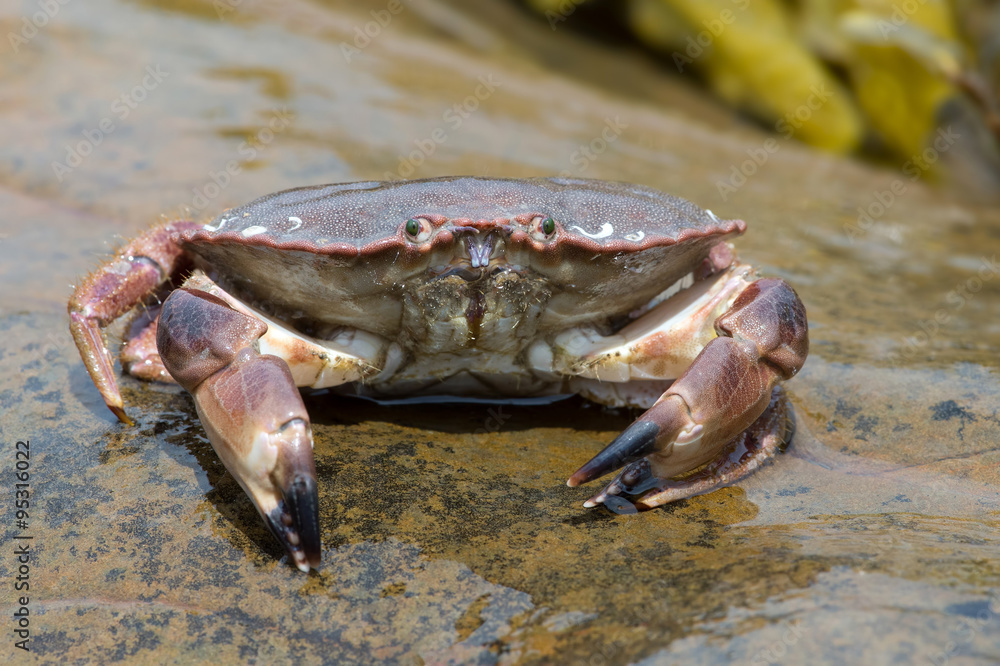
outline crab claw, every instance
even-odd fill
[[[603,504],[617,513],[623,512],[618,505],[623,504],[639,509],[646,509],[711,491],[736,482],[752,473],[780,450],[790,439],[794,430],[794,419],[783,390],[779,385],[773,389],[769,405],[761,416],[745,431],[723,446],[725,454],[716,456],[698,472],[675,481],[664,478],[671,475],[670,471],[654,472],[653,458],[647,456],[629,461],[617,476],[602,490],[583,504],[588,508]],[[622,494],[640,496],[633,504],[618,496]],[[675,465],[682,466],[679,460],[674,460]],[[655,453],[654,447],[650,445],[650,453]]]
[[[689,463],[691,446],[684,450],[684,445],[698,443],[704,427],[692,422],[687,407],[679,395],[667,395],[617,437],[611,443],[573,474],[566,484],[575,487],[651,455],[667,455],[678,469]]]
[[[567,485],[576,486],[624,466],[622,471],[607,487],[584,504],[593,507],[614,495],[647,493],[638,499],[639,508],[649,508],[728,485],[749,474],[790,437],[786,404],[778,383],[795,375],[803,364],[808,350],[805,310],[794,291],[781,280],[769,279],[753,282],[737,298],[730,309],[716,321],[717,337],[707,344],[688,369],[667,390],[654,405],[601,452],[571,476]],[[670,481],[671,477],[685,474],[707,464],[706,469],[680,481]]]
[[[264,323],[233,310],[223,300],[203,292],[183,288],[173,291],[162,307],[157,332],[157,349],[167,370],[193,397],[199,415],[216,453],[253,502],[262,517],[300,571],[318,568],[321,560],[317,485],[312,451],[313,445],[309,419],[286,362],[276,356],[260,355],[253,343],[268,329]]]
[[[234,383],[247,378],[222,375],[215,381],[209,379],[196,390],[195,396],[199,414],[214,448],[229,471],[245,490],[275,537],[286,550],[297,567],[305,572],[320,565],[320,542],[317,487],[312,452],[312,438],[308,421],[296,416],[274,428],[275,419],[264,416],[263,420],[244,411],[245,420],[242,427],[233,427],[233,415],[239,415],[226,409]],[[273,371],[263,366],[252,370],[256,380]],[[263,363],[270,364],[275,357],[256,357]],[[274,382],[261,385],[273,389]]]
[[[608,496],[624,493],[635,495],[644,492],[671,477],[696,468],[715,457],[719,450],[718,446],[706,446],[703,437],[706,427],[693,421],[689,409],[681,396],[668,393],[610,444],[571,476],[567,483],[571,488],[626,466],[621,473],[602,491],[583,504],[589,508],[604,502]]]

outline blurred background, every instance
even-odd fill
[[[775,133],[836,153],[852,154],[936,181],[946,181],[970,195],[996,199],[1000,174],[997,145],[1000,128],[997,91],[1000,80],[1000,10],[994,2],[881,1],[771,0],[670,1],[531,0],[527,3],[555,29],[565,23],[600,41],[646,46],[663,70],[709,89],[717,99]],[[931,153],[937,130],[949,125],[968,139],[937,159]]]
[[[0,6],[0,438],[6,470],[17,439],[32,441],[32,653],[36,661],[289,661],[344,663],[990,663],[1000,660],[1000,387],[1000,231],[997,91],[1000,86],[1000,8],[995,2],[761,0],[491,1],[407,0],[16,0]],[[564,478],[637,416],[572,400],[546,406],[394,407],[310,395],[321,496],[324,570],[304,577],[287,564],[244,495],[213,454],[188,397],[174,387],[121,379],[135,427],[120,426],[101,402],[67,333],[66,302],[75,283],[126,240],[165,216],[205,219],[274,190],[326,182],[423,178],[459,174],[496,177],[567,176],[628,181],[660,188],[749,225],[736,247],[742,259],[793,284],[809,311],[811,350],[806,367],[787,385],[799,428],[788,452],[741,484],[634,517],[580,507],[594,488],[567,489]],[[14,560],[3,558],[0,577],[12,581]],[[5,539],[18,533],[12,518],[3,524]]]

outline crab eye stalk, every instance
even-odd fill
[[[551,239],[557,230],[557,226],[555,220],[550,216],[543,217],[539,216],[534,219],[531,226],[531,234],[536,240],[543,241],[547,241]]]
[[[403,230],[410,241],[420,243],[424,242],[430,238],[432,231],[432,225],[427,219],[420,217],[415,217],[407,220],[403,225]]]

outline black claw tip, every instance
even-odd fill
[[[283,501],[272,513],[268,521],[272,531],[291,556],[294,564],[304,571],[310,567],[318,570],[321,562],[321,541],[319,527],[318,494],[315,479],[309,476],[297,475],[282,491]]]
[[[642,458],[653,451],[661,429],[655,422],[641,420],[632,424],[611,443],[574,473],[567,482],[571,488],[592,480]]]
[[[297,476],[285,494],[285,500],[293,517],[294,523],[298,529],[302,549],[310,566],[318,569],[321,559],[321,541],[319,527],[318,492],[315,479],[307,476]]]

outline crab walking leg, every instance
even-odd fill
[[[627,468],[604,490],[585,504],[590,507],[623,490],[678,487],[666,480],[717,459],[737,437],[750,428],[771,405],[774,385],[797,374],[808,353],[807,325],[804,306],[786,282],[776,279],[764,279],[751,283],[716,322],[717,337],[707,344],[689,367],[645,414],[630,426],[606,448],[572,475],[567,484],[575,487],[627,464]],[[734,468],[727,468],[709,486],[702,477],[687,485],[701,484],[691,495],[734,480]],[[678,499],[684,493],[653,493],[640,501],[649,507]],[[776,449],[771,438],[765,438],[768,450]]]
[[[125,336],[120,355],[120,359],[124,370],[134,377],[148,381],[157,381],[169,383],[175,383],[160,360],[156,345],[157,322],[160,311],[160,305],[151,305],[132,324],[129,331]]]
[[[177,382],[192,394],[200,419],[218,456],[251,498],[269,528],[301,571],[319,567],[321,557],[317,492],[309,418],[285,360],[257,352],[256,343],[268,328],[264,323],[236,311],[219,298],[200,291],[181,288],[171,293],[162,306],[157,333],[157,346],[164,365]]]
[[[134,307],[170,277],[183,263],[183,252],[173,239],[178,232],[200,226],[191,221],[173,221],[155,227],[127,244],[111,259],[77,286],[69,302],[70,330],[90,375],[110,410],[124,423],[133,424],[125,412],[115,376],[114,361],[102,337],[102,329]]]

